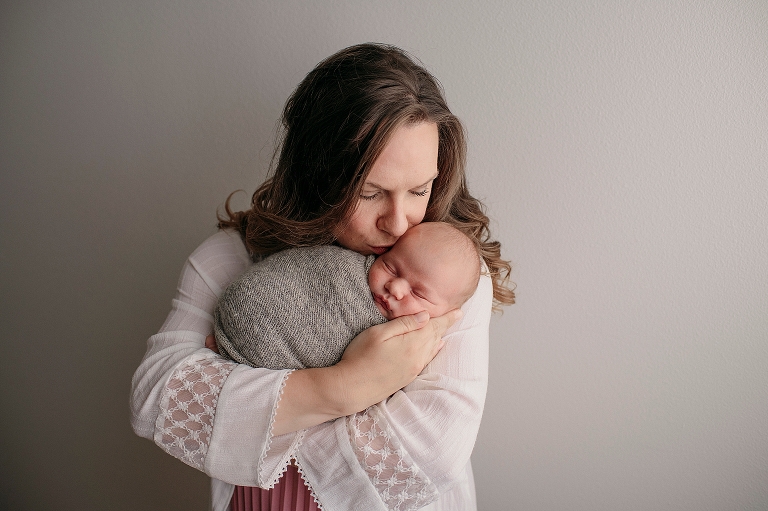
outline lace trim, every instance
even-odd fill
[[[272,479],[267,482],[263,487],[267,489],[273,488],[283,476],[287,469],[289,464],[294,458],[295,453],[302,443],[306,430],[301,430],[279,464],[282,468],[272,475]],[[293,369],[285,374],[281,383],[271,414],[269,423],[270,433],[259,461],[259,467],[265,467],[265,463],[274,438],[271,433],[279,404],[284,392],[288,377],[293,371]],[[267,476],[263,474],[260,478],[264,480]]]
[[[439,495],[437,489],[427,476],[420,471],[398,440],[388,427],[385,420],[378,416],[376,407],[371,407],[366,410],[347,418],[348,433],[357,458],[373,484],[387,508],[393,511],[409,511],[418,509],[437,499]]]
[[[195,468],[203,470],[206,456],[210,442],[217,401],[225,380],[237,364],[219,357],[194,360],[182,365],[175,370],[164,387],[160,413],[156,423],[155,442],[168,453]]]
[[[324,511],[324,509],[317,497],[314,490],[305,475],[301,467],[296,459],[292,457],[291,461],[295,463],[298,472],[302,480],[307,488],[308,488],[313,499],[316,504],[319,511]]]

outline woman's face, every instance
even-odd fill
[[[358,204],[345,228],[335,231],[338,243],[344,247],[366,255],[384,253],[411,227],[420,223],[424,218],[431,191],[432,182],[437,176],[437,161],[439,140],[437,127],[435,123],[424,122],[399,127],[393,132],[389,141],[373,165],[364,185]]]

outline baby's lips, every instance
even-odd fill
[[[386,300],[381,296],[382,295],[374,294],[374,298],[380,305],[386,309],[386,310],[391,312],[391,308],[387,300]]]

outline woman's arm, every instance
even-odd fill
[[[335,508],[364,509],[415,509],[432,501],[464,480],[467,466],[480,423],[487,385],[488,357],[488,329],[491,311],[492,289],[490,277],[481,277],[476,293],[463,307],[465,315],[444,337],[446,344],[418,378],[388,399],[364,411],[330,424],[322,424],[308,431],[297,454],[300,465],[323,504]]]
[[[287,379],[274,423],[273,432],[278,435],[317,425],[323,422],[356,413],[386,398],[416,379],[427,363],[432,360],[444,344],[442,337],[445,332],[463,313],[456,309],[439,318],[430,319],[426,311],[412,316],[405,316],[370,328],[358,335],[346,349],[341,361],[334,366],[326,368],[307,369],[293,372]]]
[[[159,332],[149,339],[147,351],[133,378],[131,402],[131,423],[136,433],[155,442],[170,454],[218,479],[254,485],[268,481],[281,471],[298,439],[298,433],[282,439],[270,449],[271,423],[282,386],[289,371],[273,371],[242,366],[223,358],[204,348],[205,337],[212,332],[212,314],[218,297],[226,286],[252,263],[238,234],[223,230],[209,238],[196,249],[184,265],[171,311]]]
[[[401,336],[396,335],[415,327],[415,318],[362,334],[354,343],[359,348],[338,367],[290,372],[252,368],[226,360],[204,347],[205,339],[212,331],[212,313],[220,293],[251,264],[239,235],[224,230],[209,238],[192,254],[184,266],[171,312],[159,333],[149,339],[147,352],[134,376],[131,396],[132,424],[136,433],[155,442],[170,454],[216,478],[236,484],[269,487],[278,479],[303,436],[298,430],[365,408],[410,381],[438,349],[440,333],[447,327],[448,319],[430,322],[429,328]],[[381,388],[359,386],[352,399],[343,392],[355,380],[379,381]],[[395,336],[391,343],[382,341],[389,334]],[[414,352],[401,349],[404,344],[417,353],[409,359]],[[400,372],[390,370],[396,366]]]

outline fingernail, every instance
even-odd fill
[[[420,311],[422,312],[417,313],[415,317],[417,323],[424,323],[428,321],[429,319],[429,313],[425,311]]]

